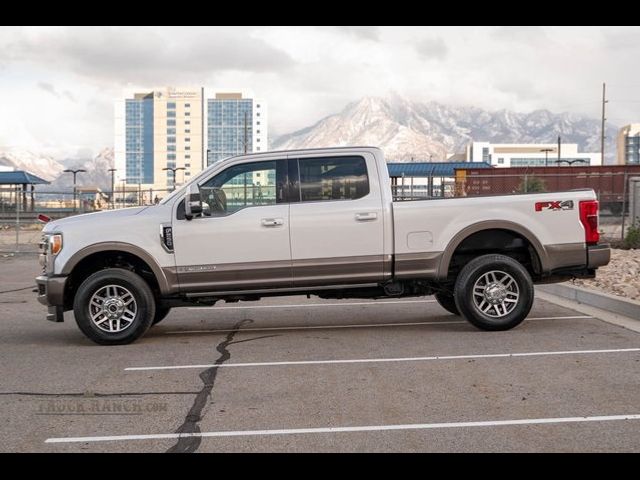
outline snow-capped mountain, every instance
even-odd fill
[[[87,172],[82,172],[77,174],[77,185],[81,187],[96,187],[106,191],[111,191],[111,174],[107,171],[114,166],[114,149],[109,147],[104,149],[97,155],[93,158],[70,160],[66,160],[65,163],[69,169],[83,169]],[[67,191],[73,187],[73,174],[62,172],[55,179],[49,187],[40,190],[63,191]]]
[[[41,154],[26,150],[11,149],[9,150],[0,152],[0,166],[10,167],[11,169],[28,171],[48,181],[54,180],[65,168],[61,163],[52,156]]]
[[[444,105],[436,102],[423,103],[410,101],[396,95],[384,98],[367,97],[346,106],[342,112],[326,117],[310,127],[277,138],[272,146],[275,150],[355,145],[369,145],[381,147],[389,161],[429,160],[438,161],[446,160],[451,154],[463,152],[465,146],[470,140],[500,143],[555,143],[559,134],[563,143],[577,143],[583,152],[596,152],[600,150],[600,120],[569,113],[555,114],[546,110],[539,110],[529,113],[518,113],[505,110],[489,111],[474,107],[461,107]],[[610,126],[607,130],[607,158],[614,158],[616,129]]]

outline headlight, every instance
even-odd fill
[[[62,250],[63,244],[62,234],[55,234],[50,236],[49,237],[49,245],[50,251],[52,255],[56,255]]]

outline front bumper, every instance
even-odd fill
[[[591,245],[587,247],[587,268],[591,269],[595,269],[608,264],[610,260],[611,254],[610,244],[599,244],[597,245]]]
[[[50,277],[44,275],[36,277],[36,282],[38,290],[38,301],[42,304],[48,306],[48,313],[45,319],[55,322],[64,322],[64,293],[67,277],[63,276]]]

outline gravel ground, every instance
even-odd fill
[[[636,300],[640,300],[640,250],[625,250],[613,249],[610,263],[604,267],[598,269],[596,278],[591,280],[575,280],[573,284]]]

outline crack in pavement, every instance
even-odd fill
[[[208,400],[211,396],[219,368],[217,368],[232,357],[228,349],[231,344],[245,342],[260,339],[278,336],[274,335],[263,336],[239,341],[233,341],[234,337],[240,330],[242,326],[248,323],[253,323],[253,320],[245,319],[235,324],[224,340],[215,347],[220,354],[213,366],[201,372],[199,376],[203,383],[201,391],[197,394],[191,407],[184,420],[183,424],[177,429],[175,433],[201,433],[199,424],[203,417],[203,412]],[[175,445],[168,449],[166,453],[194,453],[199,447],[203,438],[197,436],[192,436],[188,437],[179,437],[178,441]]]

